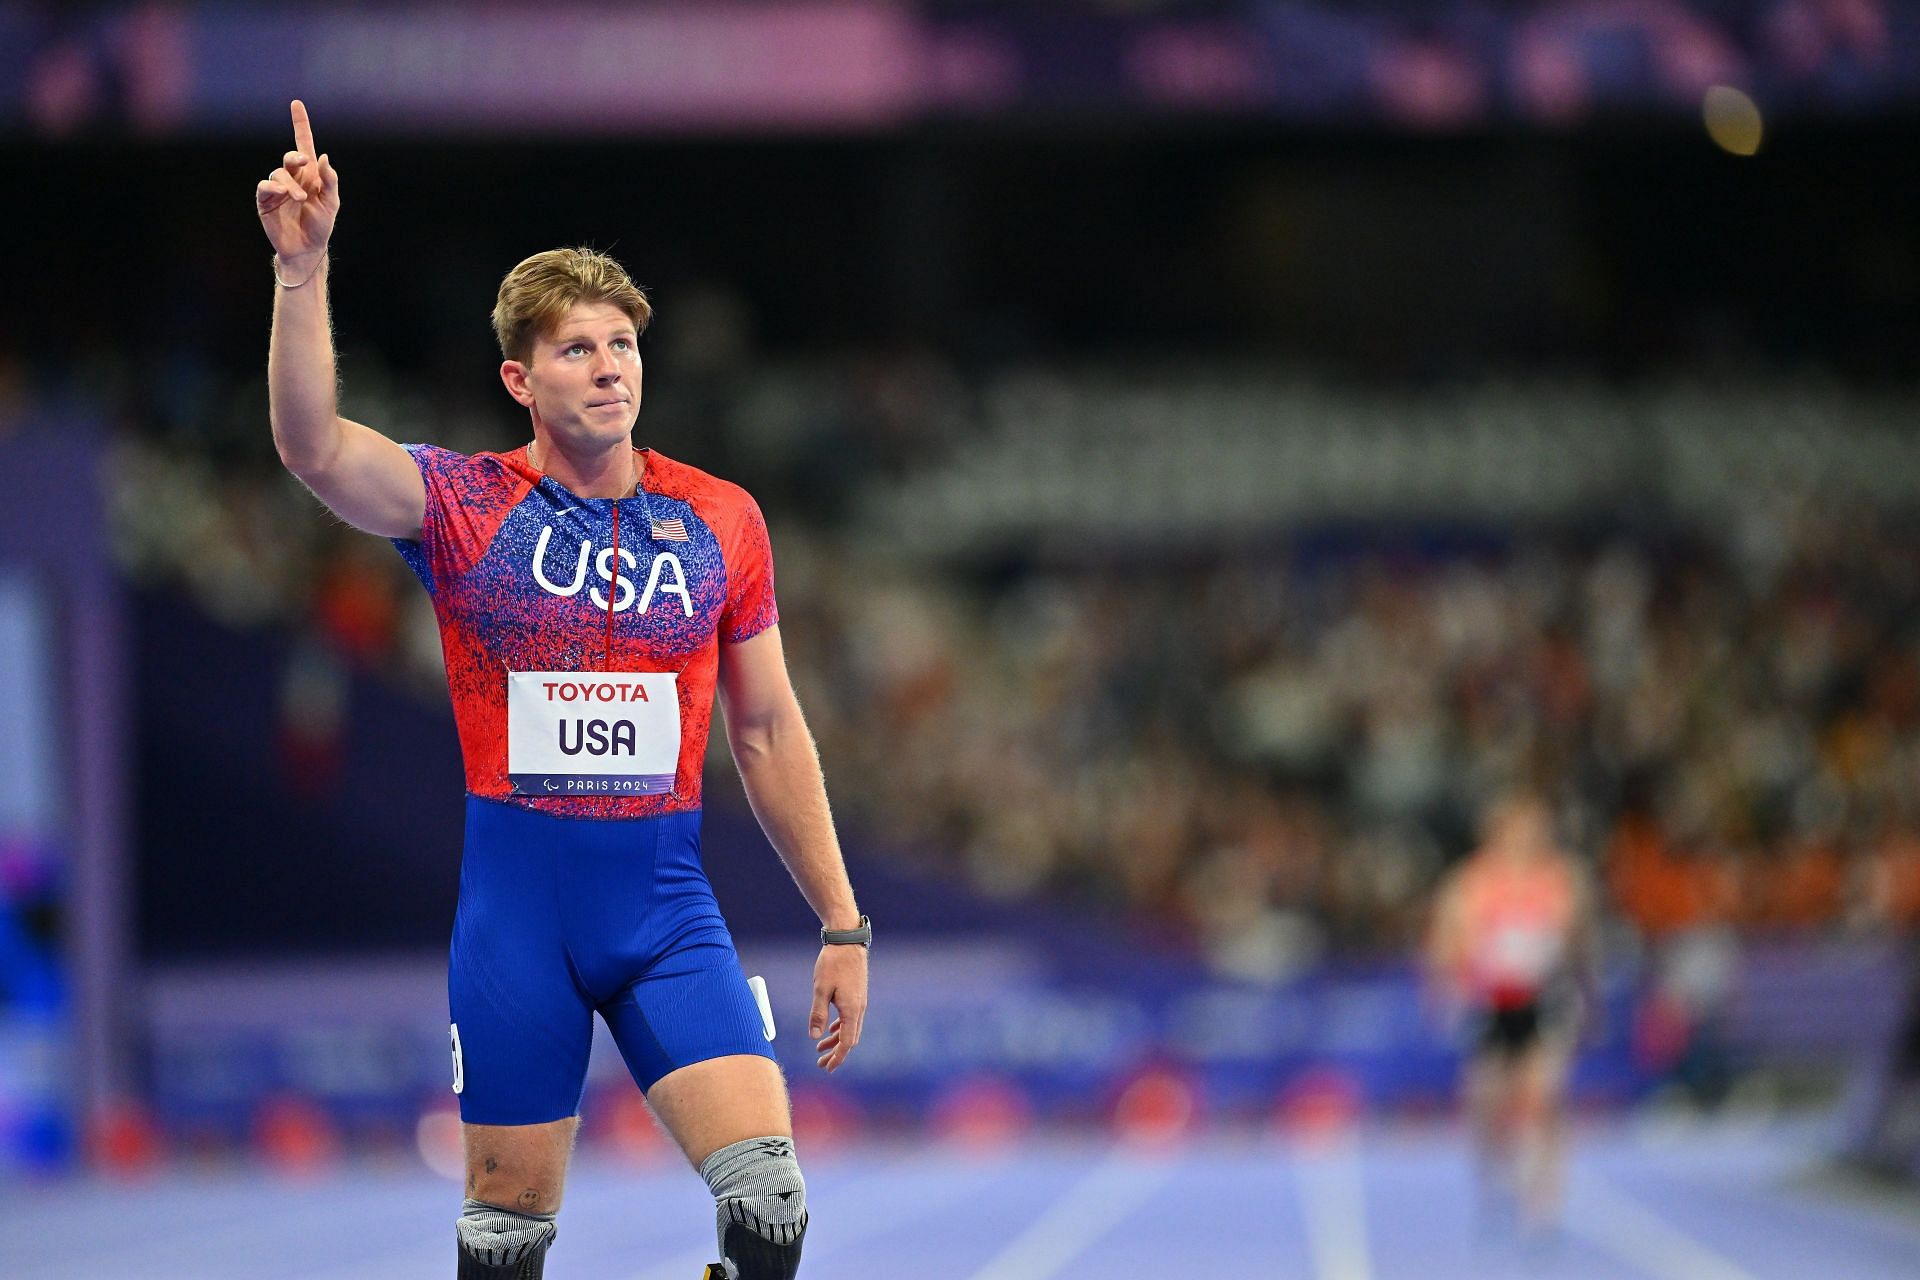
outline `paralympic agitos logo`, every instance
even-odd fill
[[[595,574],[605,583],[614,583],[614,547],[607,546],[594,555],[590,539],[581,539],[570,583],[563,586],[549,577],[544,567],[554,528],[550,525],[543,528],[531,558],[533,579],[545,592],[565,598],[579,594],[587,582],[590,560]],[[657,596],[676,595],[687,618],[695,615],[683,563],[673,552],[660,552],[654,557],[643,588],[638,591],[638,612],[646,614]],[[617,553],[623,566],[614,589],[612,611],[619,614],[634,606],[639,568],[637,558],[623,546]],[[609,600],[601,587],[588,588],[588,594],[596,609],[607,609]]]

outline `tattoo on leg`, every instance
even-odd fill
[[[497,1173],[498,1166],[498,1162],[496,1158],[490,1156],[485,1159],[485,1169],[488,1174]]]
[[[539,1194],[534,1188],[528,1188],[521,1193],[518,1199],[519,1206],[524,1211],[532,1212],[539,1203]]]

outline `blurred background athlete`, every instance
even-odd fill
[[[556,250],[526,259],[503,280],[494,314],[506,391],[530,412],[533,442],[510,452],[469,455],[395,441],[339,415],[326,289],[328,243],[340,205],[338,174],[315,146],[305,106],[292,103],[295,147],[257,188],[258,213],[275,252],[276,295],[268,370],[273,434],[282,462],[334,512],[361,530],[391,538],[434,600],[466,770],[468,815],[448,980],[455,1079],[466,1141],[467,1197],[457,1225],[460,1278],[539,1277],[555,1230],[597,1011],[651,1106],[713,1190],[722,1260],[708,1274],[736,1280],[785,1280],[796,1272],[808,1218],[783,1081],[768,1046],[772,1017],[745,978],[699,859],[701,772],[717,682],[733,755],[759,822],[824,925],[809,1022],[824,1070],[836,1070],[858,1041],[867,997],[867,922],[858,913],[831,823],[818,758],[790,684],[779,638],[768,536],[757,505],[742,489],[631,443],[643,379],[637,345],[652,308],[617,262],[586,250]]]
[[[1468,1055],[1463,1094],[1477,1150],[1487,1204],[1515,1203],[1528,1231],[1551,1227],[1558,1217],[1564,1181],[1566,1088],[1572,1061],[1588,1011],[1597,1008],[1597,957],[1589,895],[1583,871],[1555,841],[1550,810],[1541,799],[1526,794],[1501,800],[1486,811],[1480,844],[1441,885],[1429,946],[1429,972],[1445,1007],[1463,1018]]]

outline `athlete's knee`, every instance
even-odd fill
[[[1516,1086],[1514,1100],[1514,1111],[1516,1122],[1529,1130],[1537,1129],[1552,1123],[1560,1112],[1560,1101],[1558,1093],[1547,1080],[1525,1079]]]
[[[791,1280],[797,1271],[808,1218],[805,1200],[805,1185],[790,1137],[768,1136],[735,1143],[714,1152],[699,1167],[715,1198],[717,1230],[723,1261],[731,1280]]]
[[[544,1257],[556,1236],[555,1215],[526,1213],[467,1198],[456,1226],[459,1249],[458,1280],[540,1280],[543,1274]]]

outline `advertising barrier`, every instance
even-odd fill
[[[1011,940],[964,942],[894,940],[877,953],[872,1009],[855,1059],[833,1078],[816,1072],[805,1026],[813,950],[799,945],[742,946],[744,964],[768,979],[777,1031],[775,1045],[797,1093],[876,1124],[917,1126],[984,1092],[1042,1121],[1105,1122],[1133,1083],[1148,1075],[1175,1083],[1198,1116],[1219,1123],[1264,1122],[1309,1089],[1331,1089],[1364,1109],[1427,1113],[1451,1106],[1459,1063],[1452,1031],[1434,1015],[1411,968],[1331,969],[1279,988],[1210,981],[1173,966],[1163,982],[1089,982],[1044,948]],[[282,969],[184,968],[156,974],[145,998],[152,1103],[163,1126],[175,1133],[241,1137],[270,1102],[294,1096],[316,1104],[344,1128],[375,1131],[407,1126],[423,1108],[452,1104],[442,962],[425,958]],[[1747,957],[1740,996],[1714,1047],[1737,1066],[1798,1065],[1837,1072],[1878,1058],[1898,1026],[1904,994],[1881,979],[1899,957],[1883,947],[1809,945],[1766,949]],[[1575,1090],[1587,1105],[1630,1103],[1672,1078],[1684,1059],[1685,1045],[1650,1029],[1653,1003],[1641,985],[1625,974],[1609,986],[1606,1014],[1578,1060]],[[629,1091],[622,1062],[602,1029],[589,1074],[589,1113],[603,1089]],[[1816,1026],[1777,1017],[1788,1006],[1819,1009]]]

